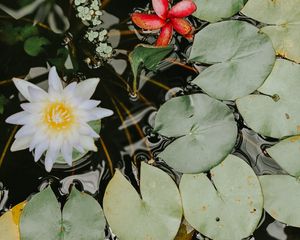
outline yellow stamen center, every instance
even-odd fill
[[[61,102],[56,102],[58,103],[52,103],[47,106],[45,113],[45,121],[48,125],[48,126],[54,130],[64,130],[70,127],[74,121],[74,118],[73,113],[71,108],[65,104]]]

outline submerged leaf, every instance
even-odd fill
[[[176,97],[166,102],[159,110],[156,117],[154,130],[163,135],[169,137],[176,137],[177,139],[169,145],[159,155],[166,163],[178,171],[185,173],[197,173],[207,171],[222,161],[232,150],[236,141],[237,132],[237,128],[232,111],[226,105],[219,101],[202,94],[195,94],[191,95]]]
[[[262,94],[255,94],[247,96],[237,100],[237,106],[247,125],[254,130],[262,135],[277,138],[283,138],[289,136],[300,134],[300,114],[299,110],[300,94],[300,83],[299,79],[300,73],[300,65],[294,63],[286,60],[278,59],[275,64],[274,69],[262,86],[257,90]]]
[[[106,218],[113,232],[122,240],[139,240],[143,239],[160,240],[173,240],[175,237],[180,225],[182,216],[182,207],[179,192],[175,183],[167,174],[155,167],[142,163],[141,166],[141,174],[140,187],[141,197],[134,188],[118,170],[108,185],[104,196],[103,205]]]
[[[155,71],[157,66],[159,62],[167,56],[173,49],[171,46],[167,47],[156,47],[149,45],[140,44],[135,47],[135,48],[129,55],[129,59],[133,73],[134,77],[134,90],[137,90],[138,84],[138,78],[139,70],[141,66],[142,65],[149,70],[154,71]]]
[[[265,34],[259,33],[259,29],[246,22],[232,20],[218,23],[211,24],[196,34],[189,60],[198,63],[213,64],[203,71],[193,82],[203,89],[207,93],[215,98],[226,100],[235,100],[236,98],[245,96],[253,92],[260,87],[271,71],[275,60],[275,53],[270,40]]]
[[[205,20],[209,22],[216,22],[232,16],[242,9],[242,8],[247,0],[212,0],[206,1],[208,0],[193,0],[197,6],[197,10],[193,15],[198,18],[202,20]]]
[[[300,64],[300,47],[299,43],[300,35],[300,0],[249,0],[243,9],[242,13],[249,17],[259,21],[271,25],[262,28],[261,31],[265,33],[270,37],[272,41],[277,54],[284,57],[292,60]]]
[[[8,100],[4,95],[0,94],[0,113],[1,115],[4,111],[4,107],[8,102]]]
[[[264,207],[267,212],[275,219],[279,221],[295,227],[300,227],[300,213],[299,209],[300,195],[300,184],[299,179],[288,175],[268,175],[259,177],[260,182],[262,187],[264,198]]]
[[[38,36],[34,36],[27,39],[24,44],[24,49],[27,54],[31,56],[36,56],[40,54],[40,53],[44,51],[44,46],[49,45],[50,43],[50,42],[47,38]]]
[[[263,208],[263,198],[260,185],[256,175],[251,168],[241,159],[230,154],[223,162],[210,171],[210,177],[203,173],[195,175],[189,174],[183,174],[180,184],[180,190],[182,198],[185,218],[198,231],[208,237],[215,240],[239,240],[247,237],[253,233],[259,222]]]

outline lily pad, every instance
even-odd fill
[[[294,177],[287,175],[268,175],[259,177],[260,182],[262,187],[264,198],[264,207],[267,212],[275,219],[279,221],[295,227],[300,227],[300,213],[299,209],[300,195],[300,184],[299,180]]]
[[[267,149],[268,154],[286,171],[291,175],[296,177],[300,177],[300,161],[299,157],[300,155],[300,136],[295,136],[286,139],[273,146],[272,147]]]
[[[26,203],[27,202],[22,202],[11,209],[9,210],[0,217],[0,232],[1,240],[19,240],[20,238],[19,229],[19,225],[20,215]]]
[[[44,48],[45,46],[50,44],[50,42],[47,38],[38,36],[34,36],[29,38],[24,42],[24,49],[27,54],[31,56],[37,56],[44,51]]]
[[[232,16],[238,12],[243,8],[245,3],[247,0],[212,0],[206,1],[208,0],[193,0],[197,6],[197,10],[196,11],[193,15],[198,18],[209,22],[216,22]]]
[[[281,138],[300,134],[300,114],[299,110],[300,94],[300,83],[299,79],[300,73],[300,65],[294,63],[286,60],[278,59],[275,64],[273,71],[262,86],[257,90],[262,94],[255,94],[247,96],[237,100],[237,106],[247,125],[257,132],[263,135],[275,138]]]
[[[232,111],[223,103],[204,94],[194,94],[192,95],[182,96],[174,98],[166,102],[159,110],[156,117],[154,131],[168,137],[174,137],[177,139],[165,148],[166,149],[158,155],[170,166],[179,172],[188,173],[197,173],[207,171],[222,161],[232,150],[235,144],[237,135],[237,128]]]
[[[259,29],[246,22],[232,20],[211,24],[196,34],[189,61],[208,64],[212,65],[199,74],[193,82],[214,98],[225,100],[234,100],[237,98],[245,96],[253,92],[261,86],[271,71],[273,67],[275,59],[275,53],[270,40],[265,34],[259,33]]]
[[[160,240],[173,240],[180,226],[182,215],[182,207],[179,192],[175,183],[168,174],[159,169],[142,162],[141,166],[140,195],[121,173],[118,169],[108,185],[105,193],[103,203],[105,215],[110,226],[119,239],[126,240],[139,240],[143,239]]]
[[[138,85],[138,75],[140,67],[143,66],[149,70],[154,71],[155,71],[157,66],[159,62],[165,58],[173,49],[171,46],[165,47],[155,47],[150,45],[140,44],[135,47],[135,48],[129,55],[129,59],[134,77],[133,87],[135,91],[137,91]]]
[[[104,230],[106,222],[101,208],[97,201],[87,194],[81,193],[77,190],[73,188],[71,193],[65,206],[62,214],[61,211],[60,206],[50,186],[41,192],[33,196],[24,209],[22,216],[21,215],[20,228],[21,240],[69,240],[74,239],[83,240],[87,239],[94,240],[100,240],[104,239]]]
[[[300,1],[298,0],[249,0],[241,12],[247,16],[271,26],[262,27],[261,31],[265,33],[270,37],[272,41],[277,54],[284,57],[292,60],[300,64],[300,47],[299,43],[300,35]]]
[[[259,181],[252,169],[241,159],[230,154],[223,162],[210,171],[210,176],[204,173],[198,174],[183,174],[180,184],[180,190],[182,198],[185,218],[194,228],[209,238],[216,240],[238,240],[247,237],[253,233],[257,226],[261,217],[263,206],[263,198]]]

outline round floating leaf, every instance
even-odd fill
[[[211,24],[196,34],[190,56],[190,60],[198,63],[213,64],[202,72],[193,82],[199,86],[210,95],[216,98],[226,100],[233,100],[239,97],[245,96],[255,91],[265,80],[271,71],[275,60],[275,53],[270,40],[265,34],[259,33],[259,29],[246,22],[238,21],[226,21],[218,23]]]
[[[291,176],[287,175],[268,175],[259,177],[260,182],[262,187],[264,198],[264,208],[271,216],[277,220],[292,226],[296,227],[300,227],[300,213],[299,209],[300,195],[300,184],[299,180]]]
[[[43,191],[33,196],[32,198],[26,205],[21,216],[20,225],[20,230],[21,240],[57,240],[61,239],[60,237],[61,221],[61,213],[60,206],[53,192],[49,186]]]
[[[300,134],[300,113],[299,109],[300,97],[300,83],[299,79],[300,73],[300,65],[284,60],[280,59],[276,61],[273,71],[262,86],[257,90],[263,94],[255,94],[247,96],[237,100],[237,106],[245,121],[248,126],[257,132],[263,135],[275,138],[282,138],[288,136],[296,135]]]
[[[63,240],[71,240],[78,239],[83,240],[87,239],[92,240],[104,240],[105,236],[104,231],[106,223],[102,210],[98,202],[94,198],[87,194],[79,192],[76,188],[73,188],[67,202],[64,207],[63,212],[63,223],[64,227]]]
[[[286,139],[282,141],[268,149],[267,150],[268,154],[286,171],[291,175],[295,176],[296,177],[300,177],[300,158],[299,160],[300,152],[300,136],[295,136]]]
[[[156,117],[154,130],[163,135],[169,137],[176,137],[177,139],[169,145],[159,155],[166,163],[178,171],[185,173],[197,173],[207,171],[222,161],[232,150],[236,141],[237,132],[237,128],[232,111],[223,103],[204,94],[192,94],[194,95],[183,96],[174,98],[165,103],[159,110]]]
[[[196,11],[193,15],[198,18],[202,20],[205,20],[209,22],[216,22],[223,19],[228,18],[232,16],[242,9],[246,1],[246,0],[210,0],[209,1],[205,0],[193,0],[197,6],[197,10]]]
[[[261,22],[272,25],[273,26],[267,26],[262,28],[261,31],[265,33],[270,37],[272,41],[277,54],[283,56],[287,58],[295,61],[299,63],[300,61],[300,47],[299,43],[300,35],[300,0],[249,0],[244,8],[243,7],[242,13]]]
[[[260,184],[253,170],[242,160],[230,154],[222,163],[214,168],[210,172],[210,177],[203,173],[195,175],[183,175],[180,184],[180,190],[182,198],[185,218],[198,231],[212,239],[217,240],[239,240],[252,234],[259,222],[262,213],[263,203],[263,199]]]
[[[38,36],[34,36],[29,38],[24,42],[24,49],[27,54],[31,56],[36,56],[40,54],[44,50],[44,46],[51,44],[49,43],[51,42],[47,39],[43,37]]]
[[[59,204],[53,192],[50,187],[49,187],[34,196],[27,204],[21,217],[20,228],[21,240],[72,240],[74,239],[83,240],[87,239],[92,240],[104,240],[104,229],[106,222],[100,206],[92,197],[73,188],[68,200],[66,203],[62,214]]]
[[[140,187],[141,197],[134,188],[118,170],[108,185],[103,199],[104,212],[108,222],[114,233],[122,240],[139,240],[143,239],[160,240],[173,240],[175,237],[180,225],[182,216],[182,209],[180,196],[175,182],[163,171],[142,162],[141,169],[141,174]]]

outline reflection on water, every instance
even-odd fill
[[[114,110],[115,114],[112,118],[103,120],[102,124],[101,139],[96,143],[99,151],[90,155],[87,161],[80,162],[73,168],[57,166],[50,175],[46,173],[42,164],[35,164],[30,152],[24,151],[14,153],[6,152],[0,168],[0,213],[44,188],[50,183],[62,201],[73,183],[80,189],[90,193],[102,204],[102,198],[107,184],[116,167],[132,182],[134,187],[138,188],[138,167],[141,161],[150,162],[165,171],[178,183],[182,175],[172,169],[156,156],[173,140],[159,135],[152,132],[155,117],[158,107],[173,96],[201,92],[199,88],[189,83],[197,74],[195,69],[200,70],[206,66],[190,66],[185,64],[186,54],[189,50],[189,43],[180,37],[173,39],[177,51],[161,64],[157,72],[141,71],[140,91],[137,96],[131,96],[128,92],[132,75],[127,59],[128,53],[138,41],[135,32],[141,40],[154,41],[153,36],[137,33],[132,25],[127,25],[128,15],[138,3],[144,8],[147,1],[110,1],[107,5],[107,13],[105,22],[109,22],[111,40],[114,46],[117,47],[115,57],[102,68],[94,69],[86,69],[87,77],[98,75],[101,79],[101,86],[96,90],[95,97],[103,100],[101,105]],[[234,112],[239,128],[238,138],[233,153],[246,161],[254,170],[259,175],[284,172],[267,154],[265,149],[275,144],[276,140],[263,138],[245,126],[241,117],[236,111],[234,103],[226,102]],[[271,218],[268,214],[264,213],[261,224],[250,240],[288,240],[299,239],[300,232],[297,228],[287,227]],[[0,148],[4,149],[11,135],[13,127],[4,124],[4,119],[8,116],[17,111],[18,101],[14,87],[10,85],[4,90],[12,93],[13,97],[4,116],[0,116],[0,127],[3,135],[0,141]],[[106,231],[107,239],[117,239],[107,227]],[[203,28],[207,23],[194,22],[197,29]],[[206,239],[199,234],[195,234],[194,239]],[[236,16],[237,20],[244,17]]]

